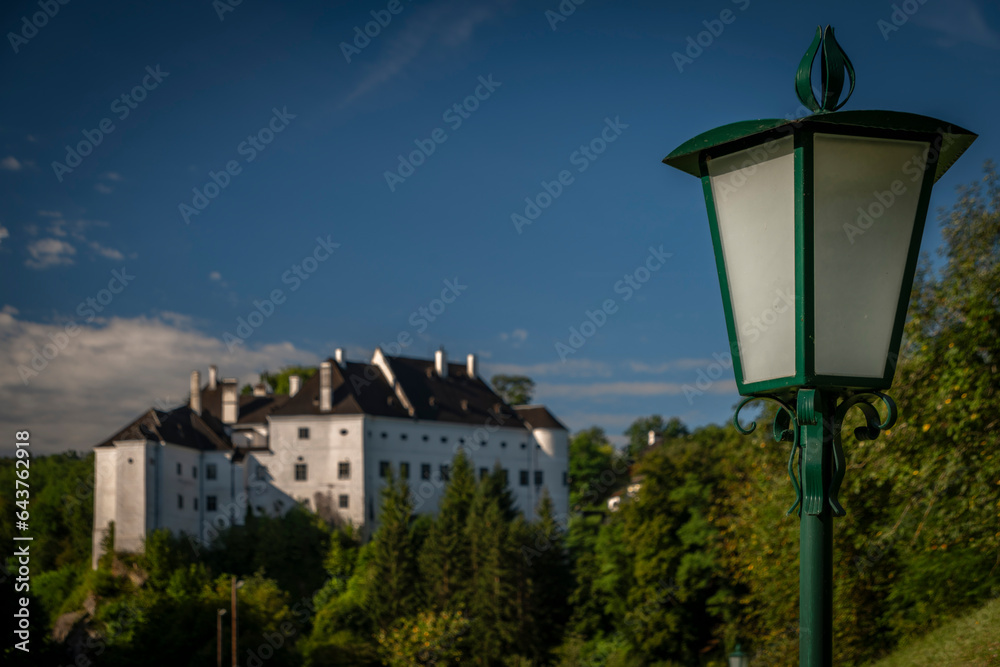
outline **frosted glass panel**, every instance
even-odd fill
[[[789,137],[765,145],[708,161],[708,167],[721,239],[743,371],[743,383],[755,382],[795,375],[794,180],[793,138]]]
[[[883,376],[923,177],[923,157],[929,143],[819,134],[815,135],[815,193],[814,206],[815,244],[815,371],[821,374],[873,377]]]

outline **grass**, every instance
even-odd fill
[[[1000,598],[992,601],[969,615],[952,620],[923,637],[901,643],[900,648],[887,657],[875,663],[871,663],[868,667],[989,667],[1000,666]]]

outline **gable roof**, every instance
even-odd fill
[[[525,428],[525,424],[515,409],[508,405],[480,378],[469,375],[464,364],[449,364],[447,377],[437,376],[433,360],[385,356],[386,363],[403,397],[413,408],[413,413],[401,402],[400,397],[380,367],[374,364],[346,361],[341,365],[331,359],[332,408],[329,413],[321,413],[319,405],[320,381],[319,373],[303,383],[299,392],[269,413],[275,416],[334,414],[356,414],[482,425],[497,422],[506,427]]]
[[[188,406],[184,405],[169,411],[162,411],[151,408],[96,447],[113,447],[116,441],[137,440],[149,440],[184,446],[203,451],[230,450],[234,449],[233,444],[225,434],[222,424],[209,415],[204,418],[193,412]]]
[[[559,429],[568,431],[569,429],[560,421],[543,405],[520,405],[513,408],[529,427],[533,429]]]

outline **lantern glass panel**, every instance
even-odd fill
[[[821,374],[881,379],[885,371],[923,181],[927,142],[816,133],[814,140],[814,234],[815,372]]]
[[[795,375],[795,190],[793,140],[791,136],[770,143],[709,160],[707,164],[729,291],[729,296],[738,343],[744,384]]]

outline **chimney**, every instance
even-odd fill
[[[217,389],[218,381],[218,367],[215,365],[210,365],[209,369],[208,384],[208,389],[213,391]]]
[[[298,375],[290,375],[289,378],[289,397],[294,397],[299,391],[301,387],[301,377]]]
[[[238,380],[235,378],[228,378],[221,381],[222,389],[222,422],[225,424],[235,424],[238,417],[238,400],[237,391]]]
[[[345,368],[345,361],[344,352],[343,348],[336,348],[335,351],[334,358],[336,362],[340,368]]]
[[[447,361],[445,351],[443,347],[440,347],[435,353],[435,370],[439,377],[447,377],[448,372],[447,369]]]
[[[477,359],[475,354],[467,354],[467,376],[473,379],[477,377],[478,373],[477,363]]]
[[[267,386],[264,382],[260,382],[255,384],[253,388],[253,396],[258,397],[262,397],[267,395]]]
[[[656,445],[659,438],[655,430],[650,430],[648,433],[648,446],[652,447],[652,446]]]
[[[191,372],[190,381],[190,395],[189,406],[192,411],[200,415],[201,413],[201,398],[200,393],[201,389],[200,384],[200,372],[196,370]]]
[[[332,409],[332,383],[331,379],[332,371],[332,365],[330,361],[323,361],[320,367],[320,412],[330,412]]]

